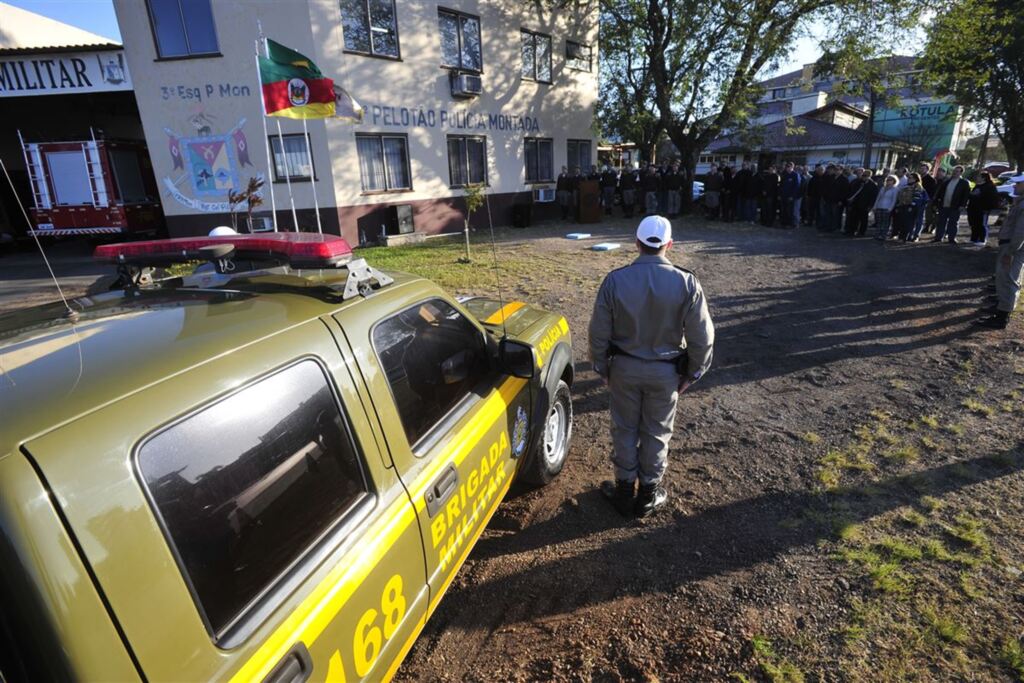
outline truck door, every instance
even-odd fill
[[[424,623],[428,598],[420,535],[413,506],[393,469],[386,467],[355,384],[336,342],[321,320],[315,320],[187,370],[32,441],[25,447],[51,488],[140,669],[148,680],[329,681],[381,680],[387,678]]]
[[[363,312],[335,316],[349,340],[365,377],[396,468],[413,501],[423,537],[430,597],[428,614],[433,611],[512,482],[519,457],[524,455],[529,434],[530,396],[528,381],[504,375],[492,368],[483,330],[455,303],[441,296],[423,298],[422,288],[417,295],[385,290],[374,295],[381,303],[375,308],[397,312],[373,319]]]

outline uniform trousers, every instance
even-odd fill
[[[673,432],[678,394],[679,376],[673,363],[662,361],[647,361],[619,354],[612,360],[609,373],[611,432],[613,444],[612,460],[616,480],[633,481],[638,478],[643,485],[660,483],[667,465],[668,447]]]
[[[647,215],[656,215],[659,209],[658,194],[656,191],[647,191],[645,194],[645,209]]]
[[[996,292],[998,297],[998,310],[1012,313],[1016,306],[1021,286],[1022,269],[1024,271],[1024,249],[1013,251],[1008,243],[999,247],[996,266],[995,277]]]
[[[681,194],[679,190],[669,190],[666,192],[667,204],[667,211],[668,215],[674,216],[679,214],[681,209]]]
[[[608,216],[612,213],[612,208],[614,204],[615,186],[605,186],[601,188],[602,196],[602,204]]]
[[[559,206],[561,207],[562,217],[564,219],[568,217],[572,207],[573,195],[572,191],[561,190],[556,192]]]
[[[622,206],[624,215],[628,217],[633,215],[636,196],[636,190],[632,189],[622,189]]]

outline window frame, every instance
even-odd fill
[[[524,145],[524,154],[525,184],[542,184],[554,182],[555,178],[549,178],[545,179],[537,178],[531,179],[526,159],[526,145],[532,142],[537,146],[537,154],[539,159],[540,142],[548,142],[550,145],[550,151],[551,155],[550,162],[551,176],[555,175],[554,171],[555,167],[554,162],[554,139],[546,137],[524,137],[523,141]]]
[[[594,164],[590,159],[587,164],[579,164],[579,158],[578,147],[579,143],[584,142],[589,146],[592,154],[593,150],[593,141],[590,139],[566,139],[566,152],[567,166],[571,169],[578,166],[583,173],[589,171],[589,166]],[[575,143],[577,144],[577,155],[575,160],[570,160],[568,152],[570,144]]]
[[[385,176],[385,189],[375,190],[362,189],[362,176],[361,172],[361,195],[375,195],[380,194],[410,192],[414,191],[413,182],[413,176],[411,170],[411,158],[409,152],[408,133],[388,133],[360,132],[353,135],[356,141],[356,158],[358,163],[359,157],[358,139],[363,138],[375,138],[379,141],[383,160],[384,156],[383,139],[388,138],[397,138],[402,139],[405,146],[406,173],[409,181],[409,186],[402,188],[390,188],[390,176],[386,162],[383,164]]]
[[[520,63],[520,75],[521,79],[543,84],[549,85],[553,84],[553,40],[551,35],[525,28],[520,28],[520,56],[522,48],[522,42],[525,36],[530,36],[532,45],[533,57],[533,77],[522,74],[524,64]],[[537,41],[538,38],[548,39],[548,68],[549,80],[544,80],[539,78],[538,52]]]
[[[469,185],[481,184],[485,187],[490,187],[489,178],[489,169],[488,140],[486,135],[460,134],[450,134],[445,136],[446,150],[446,154],[448,158],[449,180],[449,189],[459,189],[464,188]],[[473,140],[478,140],[483,142],[483,149],[484,153],[483,164],[484,180],[480,183],[475,183],[469,179],[469,158],[468,145],[466,148],[466,171],[467,183],[463,184],[453,184],[451,174],[451,163],[449,143],[452,139]]]
[[[570,40],[566,39],[565,63],[567,68],[577,71],[588,73],[593,73],[593,49],[591,45],[577,41]],[[586,48],[589,52],[589,56],[587,60],[588,65],[586,69],[582,69],[572,65],[569,55],[569,45],[571,44]]]
[[[380,500],[380,492],[371,474],[365,453],[356,437],[349,414],[329,369],[319,356],[305,354],[264,372],[229,391],[217,395],[145,434],[131,449],[130,460],[134,475],[181,577],[193,601],[200,620],[215,645],[221,649],[231,649],[242,643],[262,625],[273,611],[277,610],[299,585],[313,574],[326,556],[336,551],[370,515]],[[308,361],[313,362],[323,374],[325,384],[341,419],[343,437],[351,448],[362,478],[363,492],[337,515],[313,540],[258,592],[219,633],[213,628],[194,583],[163,514],[150,489],[140,462],[141,451],[150,441],[197,415],[275,375],[283,373]]]
[[[441,68],[458,72],[463,72],[475,74],[483,74],[485,66],[483,55],[483,25],[480,16],[459,10],[449,8],[438,4],[437,9],[438,18],[442,14],[449,14],[457,18],[459,59],[460,63],[458,66],[448,65],[442,62]],[[480,68],[476,69],[462,65],[463,30],[461,18],[468,18],[475,19],[478,25],[480,45]],[[440,28],[438,25],[439,33],[440,39]],[[443,49],[442,51],[442,61],[443,59]]]
[[[379,369],[400,422],[402,417],[398,407],[399,404],[378,349],[374,341],[374,336],[379,326],[403,314],[433,301],[440,301],[448,305],[467,321],[480,337],[481,346],[486,354],[488,344],[486,331],[474,322],[473,317],[462,310],[451,301],[438,295],[433,295],[417,301],[373,323],[369,330],[369,342]],[[441,435],[440,429],[455,422],[469,411],[475,402],[486,400],[488,395],[481,396],[470,390],[428,428],[421,433],[415,442],[408,444],[411,452],[418,460],[428,454]],[[500,375],[493,367],[489,367],[482,378],[473,389],[489,384],[493,384],[492,379]],[[403,424],[403,435],[408,442]]]
[[[401,44],[397,9],[395,0],[390,0],[395,20],[395,28],[394,32],[397,52],[396,56],[380,54],[373,52],[373,30],[370,24],[370,11],[369,4],[370,0],[360,0],[366,9],[367,23],[366,21],[367,31],[370,38],[370,52],[366,52],[345,47],[344,30],[343,26],[344,20],[342,18],[342,53],[395,61],[403,61],[402,57]],[[341,15],[341,4],[339,0],[338,4],[339,10],[339,15]]]
[[[771,94],[771,98],[773,101],[778,100],[785,99],[786,93],[787,88],[782,87],[780,88],[773,88]]]
[[[145,0],[145,4],[156,57],[153,61],[169,61],[223,57],[220,47],[220,40],[215,19],[211,24],[215,40],[218,48],[212,52],[193,53],[190,48],[187,54],[164,56],[161,51],[152,4],[153,0]],[[181,0],[175,0],[181,17],[183,36],[187,46],[189,42],[181,7]],[[209,1],[211,17],[213,19],[213,1]]]
[[[274,140],[280,140],[282,137],[286,139],[289,138],[302,137],[304,133],[286,133],[280,136],[276,135],[268,135],[268,145],[271,152],[273,183],[277,184],[279,183],[314,182],[318,180],[316,170],[314,158],[311,154],[312,150],[311,134],[307,133],[306,135],[309,145],[305,150],[310,154],[309,159],[309,164],[312,172],[312,176],[278,176],[277,169],[277,154],[274,149]],[[287,160],[285,159],[283,165],[287,171]],[[283,141],[281,154],[284,154]]]

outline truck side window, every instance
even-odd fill
[[[435,299],[406,310],[378,324],[373,332],[373,344],[392,390],[403,426],[410,445],[414,444],[439,421],[479,383],[489,371],[483,337],[477,328],[445,301]]]
[[[197,411],[147,440],[138,451],[138,468],[205,621],[216,638],[224,634],[264,594],[370,491],[352,439],[320,364],[305,359]]]

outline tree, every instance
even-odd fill
[[[750,120],[762,93],[756,82],[760,73],[778,64],[794,41],[805,33],[810,22],[823,21],[835,27],[840,34],[880,35],[879,26],[907,23],[919,10],[918,0],[903,2],[895,0],[714,0],[603,0],[603,15],[640,44],[652,82],[654,113],[681,156],[682,164],[692,172],[701,151],[725,130],[734,131]]]
[[[485,186],[482,182],[475,184],[468,184],[464,186],[464,199],[466,207],[466,212],[464,218],[465,257],[459,259],[460,263],[471,263],[470,242],[469,236],[471,217],[485,202]]]
[[[1017,0],[961,0],[946,12],[938,14],[928,29],[928,38],[923,57],[928,81],[936,91],[953,99],[967,110],[976,120],[991,121],[1007,152],[1010,162],[1020,168],[1024,163],[1024,69],[1024,4]]]

